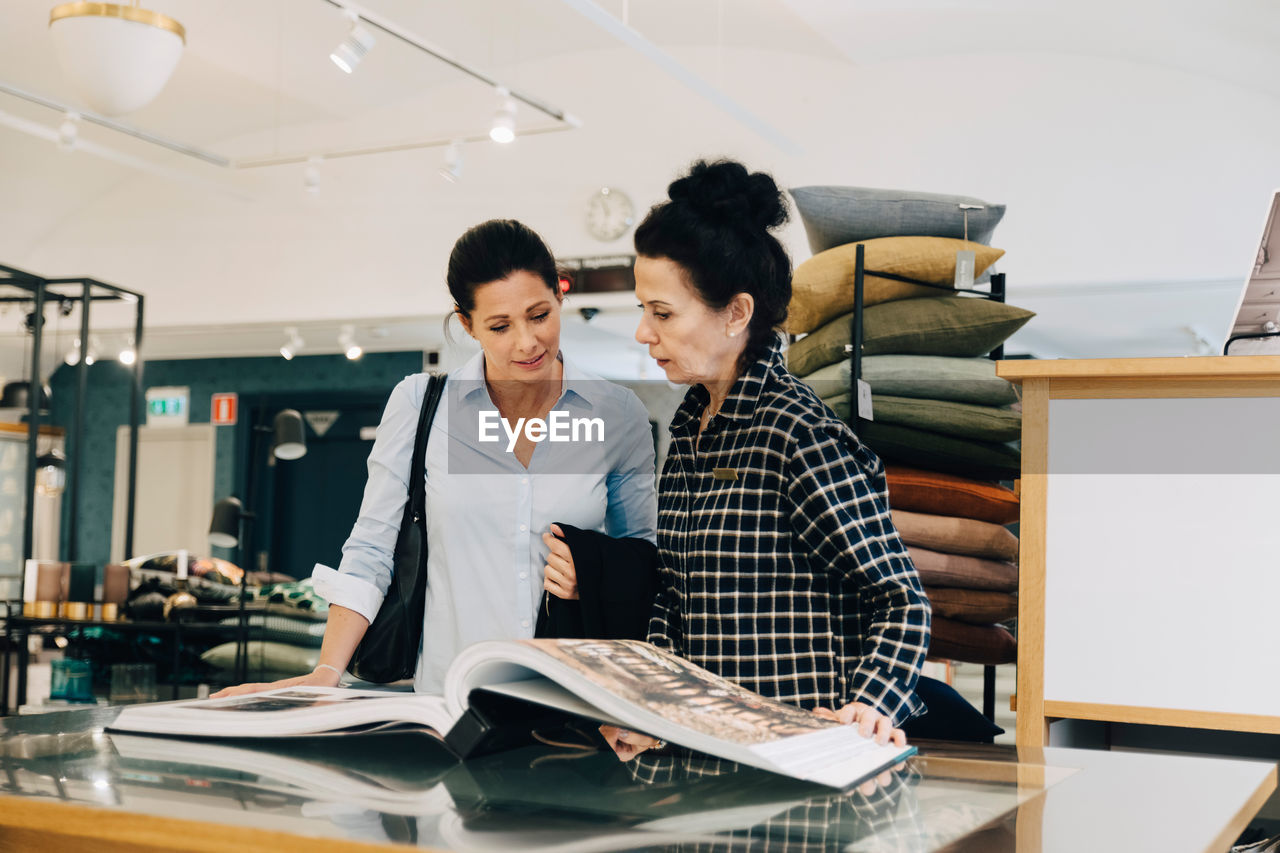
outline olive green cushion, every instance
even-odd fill
[[[863,336],[863,355],[904,354],[973,357],[984,355],[997,347],[1033,317],[1034,313],[1018,307],[979,297],[945,296],[902,300],[874,305],[864,309]],[[789,370],[799,376],[805,376],[848,357],[845,348],[851,341],[851,314],[845,314],[830,321],[791,345],[788,351]]]
[[[869,306],[894,300],[942,295],[938,287],[953,289],[957,251],[972,251],[975,256],[974,276],[980,279],[989,266],[1004,254],[1003,250],[964,240],[922,236],[900,236],[875,239],[838,246],[816,254],[796,267],[792,279],[792,296],[785,329],[792,334],[806,333],[855,307],[855,275],[857,246],[864,247],[863,306]],[[926,284],[911,283],[877,275],[886,274],[913,279]]]
[[[879,424],[900,425],[951,436],[988,442],[1007,442],[1020,438],[1021,412],[1012,409],[952,402],[872,395],[872,417]],[[823,400],[840,419],[847,421],[850,416],[849,393],[824,394],[824,385],[830,389],[840,387],[833,384],[819,383],[816,387]]]
[[[976,519],[921,513],[898,509],[892,509],[892,520],[904,543],[936,551],[1006,561],[1017,561],[1020,540],[1004,526]]]
[[[1008,442],[1020,438],[1022,417],[1020,412],[1013,409],[944,401],[873,395],[873,419],[882,424],[897,424],[937,433],[990,442]]]
[[[875,421],[859,421],[857,427],[858,437],[884,460],[922,469],[950,473],[981,480],[1011,480],[1020,477],[1021,455],[1017,448],[1006,444],[955,437],[896,424],[888,424]]]
[[[1017,387],[996,375],[995,362],[987,358],[961,358],[938,356],[897,355],[864,356],[861,362],[861,378],[869,384],[874,393],[892,396],[961,402],[992,406],[1005,406],[1018,402]],[[817,389],[821,397],[848,391],[851,361],[845,358],[803,377],[804,381]]]

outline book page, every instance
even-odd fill
[[[626,640],[533,640],[481,643],[469,648],[456,660],[446,687],[450,704],[463,702],[473,688],[495,689],[499,683],[509,695],[550,692],[530,680],[542,675],[580,697],[588,707],[576,713],[604,721],[611,721],[699,751],[835,787],[849,786],[911,755],[915,749],[879,745],[859,734],[856,728],[824,720],[803,709],[760,696],[645,642]],[[557,702],[542,701],[555,707],[564,707]]]
[[[200,737],[275,737],[380,728],[391,725],[427,728],[442,735],[454,723],[442,697],[399,692],[316,687],[288,687],[259,693],[220,698],[126,706],[107,728],[112,730]]]

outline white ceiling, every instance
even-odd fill
[[[625,22],[682,68],[680,79],[591,22],[565,0],[368,0],[363,6],[503,82],[584,119],[584,128],[520,139],[509,153],[486,144],[468,147],[466,179],[448,189],[433,177],[440,151],[366,156],[325,165],[318,199],[301,192],[300,168],[221,169],[91,125],[81,127],[82,150],[61,153],[49,141],[61,114],[0,93],[0,194],[13,201],[0,209],[0,261],[50,275],[92,275],[144,292],[148,298],[149,356],[274,353],[283,324],[302,324],[316,340],[334,340],[340,323],[385,330],[387,348],[426,335],[447,303],[437,280],[450,242],[466,224],[497,215],[526,217],[565,255],[616,253],[626,245],[593,243],[577,227],[580,197],[603,182],[625,186],[643,211],[682,164],[697,156],[728,154],[770,170],[785,184],[851,183],[976,194],[1011,205],[1002,230],[1015,302],[1020,288],[1051,287],[1023,300],[1043,313],[1026,331],[1040,354],[1174,354],[1193,351],[1189,324],[1224,331],[1231,279],[1245,271],[1263,196],[1280,183],[1280,5],[1270,0],[1072,0],[599,0],[600,8]],[[239,161],[484,134],[497,100],[481,84],[385,35],[353,76],[340,73],[326,57],[347,30],[342,14],[327,0],[148,0],[144,5],[181,20],[188,32],[187,52],[157,101],[119,121]],[[6,0],[0,7],[0,82],[77,106],[48,43],[47,20],[54,0]],[[799,144],[801,154],[785,152],[725,109],[727,101]],[[799,261],[808,255],[802,231],[792,224],[783,237]],[[557,122],[522,108],[520,130],[554,128]],[[0,315],[0,350],[18,348],[6,315]],[[127,313],[102,312],[103,330],[128,328]],[[1099,299],[1108,300],[1108,324],[1097,324]]]

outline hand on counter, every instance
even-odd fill
[[[210,698],[222,698],[259,692],[286,687],[305,686],[337,687],[341,676],[336,669],[328,667],[318,667],[313,672],[303,675],[271,682],[247,683],[228,687],[211,694]]]

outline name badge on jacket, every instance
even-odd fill
[[[730,468],[713,468],[712,473],[713,479],[717,481],[736,481],[738,478],[736,469]]]

